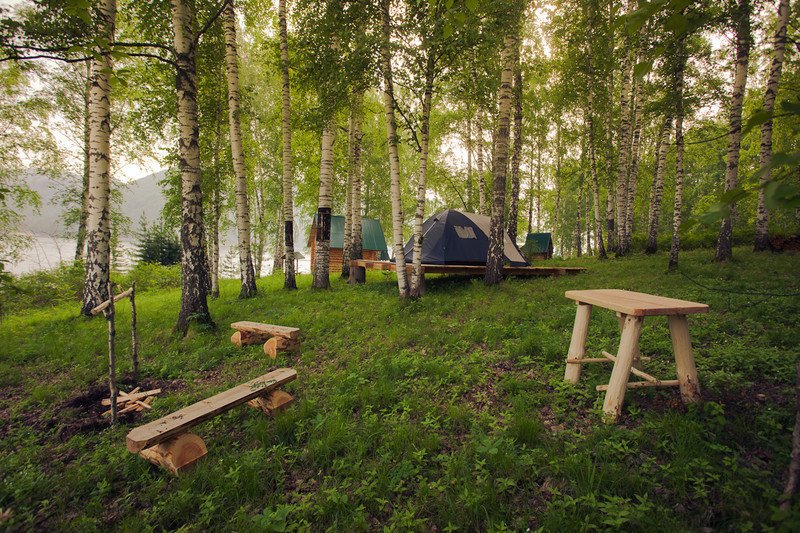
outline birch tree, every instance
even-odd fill
[[[223,10],[223,21],[225,40],[225,57],[228,94],[228,109],[232,160],[235,180],[237,240],[239,257],[241,287],[239,298],[247,298],[255,296],[257,292],[251,249],[251,232],[246,170],[240,120],[240,100],[239,75],[235,13],[233,0],[226,0],[226,4]]]
[[[729,115],[729,135],[724,187],[726,192],[734,190],[738,185],[739,160],[740,154],[743,104],[746,87],[751,41],[750,28],[750,5],[749,0],[739,0],[734,14],[734,20],[736,27],[736,51],[735,70]],[[735,214],[735,204],[731,204],[729,213],[722,220],[716,248],[715,261],[722,262],[732,259],[732,225]]]
[[[520,47],[518,42],[514,54],[514,81],[512,90],[513,96],[513,149],[511,159],[511,188],[509,200],[509,218],[507,223],[509,236],[512,242],[516,242],[517,234],[520,186],[520,165],[522,153],[522,133],[523,111],[522,107],[523,81],[520,65]]]
[[[213,325],[207,302],[208,273],[206,263],[202,197],[200,174],[199,126],[197,105],[196,60],[196,48],[194,11],[189,0],[171,0],[176,72],[177,115],[179,128],[179,164],[181,176],[181,232],[182,254],[181,261],[182,281],[181,307],[175,329],[185,334],[191,321]]]
[[[350,161],[350,172],[352,176],[350,193],[351,199],[350,205],[352,221],[350,251],[349,260],[363,259],[362,214],[362,201],[361,197],[362,187],[362,144],[363,132],[362,128],[364,113],[363,105],[364,91],[357,90],[353,99],[352,123],[353,143]],[[349,274],[349,283],[365,283],[365,271],[361,269],[350,269]]]
[[[683,131],[684,109],[684,76],[686,64],[685,35],[681,35],[678,39],[676,49],[676,66],[674,76],[675,122],[675,138],[676,152],[675,163],[676,167],[675,176],[675,187],[673,211],[672,237],[668,263],[668,270],[677,270],[680,245],[680,228],[682,220],[684,170],[684,138]]]
[[[489,245],[484,281],[486,285],[493,285],[502,281],[503,275],[504,244],[505,230],[504,218],[506,187],[506,179],[510,120],[512,103],[512,84],[514,65],[514,55],[517,44],[517,35],[512,33],[505,36],[501,58],[502,69],[498,94],[498,108],[497,129],[494,138],[495,144],[492,163],[493,190]]]
[[[648,237],[645,252],[651,254],[657,252],[657,240],[665,175],[671,130],[673,120],[672,116],[667,116],[665,119],[659,135],[655,152],[656,156],[656,166],[649,198],[648,227]]]
[[[288,47],[287,14],[286,0],[279,0],[278,20],[279,24],[280,65],[282,85],[281,94],[282,167],[282,185],[283,201],[282,205],[284,262],[284,289],[296,289],[294,258],[293,194],[291,131],[291,109]]]
[[[315,240],[314,265],[312,288],[325,289],[330,287],[329,268],[330,232],[331,228],[332,206],[333,158],[334,158],[333,147],[335,139],[335,128],[334,117],[326,118],[322,132],[321,141],[320,178]]]
[[[97,33],[106,44],[96,48],[92,62],[89,96],[89,155],[86,233],[87,245],[82,314],[91,317],[91,310],[107,298],[109,291],[111,230],[110,225],[110,147],[111,125],[110,103],[111,95],[110,77],[112,66],[110,43],[114,41],[116,13],[116,0],[103,0],[98,6]]]
[[[773,43],[773,55],[762,109],[768,118],[761,126],[759,166],[761,174],[756,217],[754,251],[766,251],[769,247],[769,216],[765,203],[765,187],[771,177],[773,119],[772,119],[785,52],[787,27],[789,15],[789,0],[780,0],[778,8],[778,22]]]

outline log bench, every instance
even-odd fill
[[[126,444],[128,450],[141,456],[151,462],[168,470],[176,475],[188,468],[208,453],[202,438],[188,431],[194,426],[245,403],[270,415],[286,408],[293,402],[293,397],[279,388],[284,384],[296,379],[297,372],[290,368],[281,368],[186,407],[159,419],[131,430],[127,435]]]
[[[239,347],[263,343],[264,353],[274,359],[279,351],[296,351],[299,347],[300,328],[266,324],[248,321],[239,321],[231,324],[231,328],[237,330],[231,337],[232,343]]]
[[[647,387],[679,387],[683,403],[700,401],[700,389],[689,334],[687,314],[708,313],[709,306],[705,304],[616,289],[566,291],[565,296],[577,302],[577,311],[567,358],[564,379],[572,383],[577,383],[580,377],[582,365],[592,363],[614,363],[608,385],[598,385],[595,390],[606,392],[603,408],[605,422],[616,422],[620,416],[626,390]],[[677,371],[677,380],[661,380],[643,371],[640,363],[646,359],[640,356],[639,341],[644,316],[667,316]],[[591,313],[593,305],[617,312],[621,336],[616,356],[604,351],[601,358],[585,358],[585,347]],[[629,381],[631,372],[644,381]]]

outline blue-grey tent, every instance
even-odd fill
[[[452,209],[448,209],[431,216],[423,225],[423,237],[422,262],[426,264],[451,265],[486,265],[489,243],[490,221],[489,217],[473,213],[467,213]],[[504,262],[512,266],[529,266],[527,261],[516,245],[504,230]],[[405,258],[408,263],[412,261],[413,236],[404,247]]]

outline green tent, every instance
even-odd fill
[[[529,260],[533,258],[544,259],[548,259],[552,257],[553,249],[552,235],[549,233],[529,233],[526,238],[526,242],[521,249],[523,253]]]
[[[363,217],[362,220],[362,246],[364,250],[375,250],[380,251],[380,260],[389,260],[389,258],[387,246],[380,221],[376,219]],[[344,226],[345,220],[344,216],[338,215],[331,215],[331,225],[330,248],[335,249],[341,249],[344,245]],[[316,229],[316,222],[313,222],[309,238],[309,247],[314,237]]]

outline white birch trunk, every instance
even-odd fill
[[[661,205],[663,193],[664,178],[669,147],[670,135],[673,119],[669,115],[665,120],[657,143],[656,152],[656,167],[653,181],[650,193],[650,204],[648,220],[648,240],[646,245],[645,252],[651,254],[657,252],[657,242],[658,230],[661,212]]]
[[[233,0],[229,0],[222,13],[225,38],[225,54],[228,95],[228,108],[232,159],[235,179],[237,237],[239,255],[241,287],[239,298],[247,298],[255,296],[257,292],[251,249],[251,231],[246,170],[244,158],[240,119],[240,96],[235,12]]]
[[[401,298],[406,298],[409,292],[407,280],[406,265],[403,250],[403,215],[402,211],[398,141],[396,126],[395,108],[391,58],[391,33],[390,0],[382,0],[382,64],[384,88],[384,106],[386,116],[391,188],[393,250],[394,254],[399,294]]]
[[[766,208],[764,188],[771,178],[770,166],[772,158],[772,139],[773,121],[771,117],[773,112],[779,84],[785,51],[787,29],[789,14],[789,0],[780,0],[778,11],[778,27],[774,36],[773,55],[762,110],[770,114],[770,118],[762,124],[761,129],[760,156],[759,161],[761,172],[756,218],[754,251],[765,251],[769,249],[769,215]]]
[[[332,206],[333,155],[333,146],[335,138],[335,127],[334,118],[330,117],[324,127],[321,136],[321,153],[319,194],[316,227],[314,259],[314,267],[312,288],[325,289],[330,287],[329,270],[329,259]]]
[[[420,136],[420,154],[416,201],[416,206],[414,228],[414,239],[412,251],[412,272],[410,286],[410,297],[415,298],[422,296],[423,288],[422,259],[424,215],[425,211],[426,185],[429,145],[429,127],[432,99],[434,76],[434,59],[431,51],[427,49],[427,58],[425,76],[425,85],[422,106],[422,118]]]
[[[362,130],[363,116],[363,101],[364,93],[360,91],[354,95],[353,148],[351,164],[353,177],[351,194],[352,224],[351,246],[349,260],[363,259],[362,216],[362,201],[361,197],[362,181],[362,144],[363,134]],[[351,269],[349,283],[365,283],[365,271],[361,269]]]
[[[288,40],[286,9],[286,0],[279,0],[279,25],[280,63],[282,86],[281,128],[282,132],[282,161],[283,217],[284,281],[284,289],[296,289],[294,250],[293,197],[292,157],[291,140],[291,115]]]
[[[680,228],[682,220],[682,204],[684,169],[684,144],[683,129],[684,107],[683,97],[684,73],[686,60],[685,49],[685,36],[681,36],[678,41],[677,52],[677,59],[678,63],[675,75],[675,89],[676,112],[675,127],[676,149],[676,178],[673,213],[673,221],[671,247],[669,256],[668,269],[673,270],[677,269],[680,246]]]
[[[110,223],[110,137],[111,133],[110,100],[111,95],[110,76],[112,60],[108,47],[100,47],[96,52],[92,65],[91,81],[89,93],[89,170],[86,229],[87,244],[82,312],[85,316],[91,316],[90,311],[105,299],[109,289],[111,228]],[[114,41],[116,13],[116,0],[104,0],[99,3],[98,18],[98,35],[104,37],[109,43]]]
[[[520,165],[522,154],[522,123],[523,119],[522,100],[522,75],[519,65],[519,45],[515,53],[514,67],[513,104],[514,129],[513,140],[513,150],[511,160],[511,186],[507,225],[509,237],[511,238],[512,242],[516,242],[519,213],[520,179]]]

